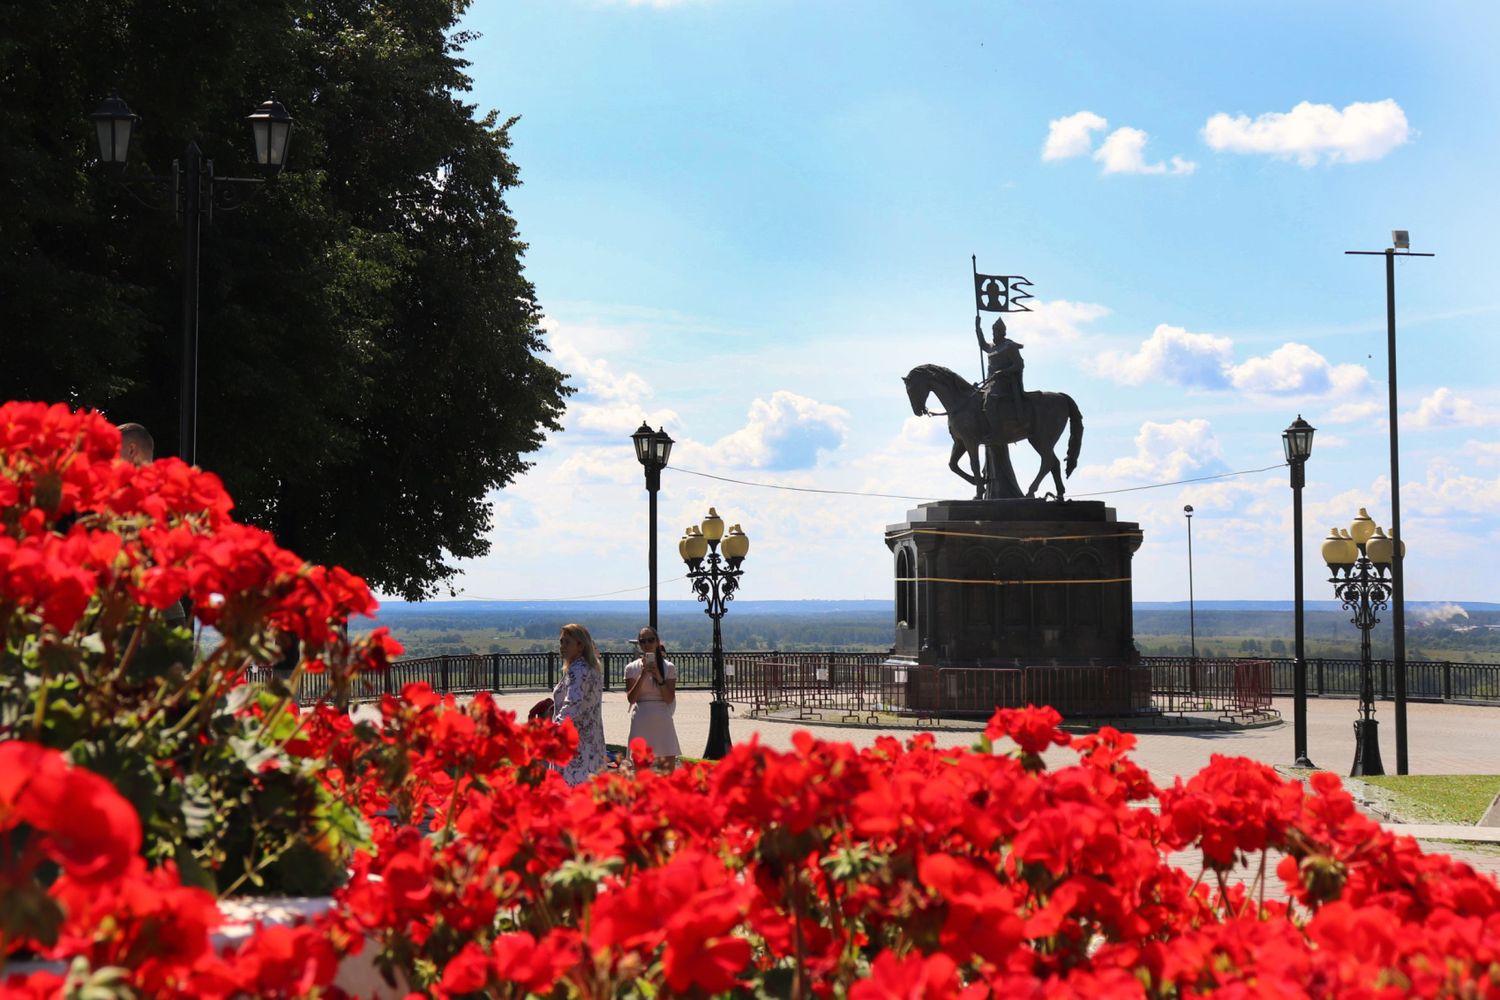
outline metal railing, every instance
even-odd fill
[[[1293,687],[1292,658],[1206,658],[1141,656],[1125,690],[1108,686],[1124,683],[1118,667],[1030,666],[1020,694],[1009,676],[1015,669],[987,670],[985,681],[971,668],[945,668],[940,680],[954,691],[915,698],[906,666],[884,667],[886,653],[741,651],[725,653],[729,700],[774,712],[806,704],[797,711],[852,718],[871,713],[922,715],[933,705],[961,706],[982,703],[1052,703],[1086,705],[1091,697],[1112,705],[1148,703],[1163,712],[1206,711],[1253,715],[1269,710],[1272,696],[1290,697]],[[443,693],[550,691],[561,669],[557,652],[454,654],[393,662],[388,672],[360,678],[352,697],[368,701],[420,681]],[[1500,664],[1408,660],[1407,691],[1409,700],[1500,704]],[[1308,659],[1308,694],[1313,697],[1358,697],[1360,678],[1358,659],[1317,657]],[[712,686],[712,655],[707,651],[671,652],[681,690],[706,690]],[[299,682],[298,701],[310,705],[328,694],[327,677],[306,673]],[[605,689],[616,687],[633,652],[603,652]],[[1374,661],[1376,698],[1389,701],[1394,695],[1394,670],[1389,660]],[[251,676],[268,677],[271,668],[254,668]]]

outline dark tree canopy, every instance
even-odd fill
[[[504,123],[459,99],[469,88],[457,24],[463,0],[249,0],[240,4],[203,0],[37,0],[0,9],[0,397],[71,402],[152,428],[160,455],[177,453],[181,237],[173,215],[135,203],[99,162],[88,112],[115,89],[141,118],[128,173],[164,173],[193,139],[222,175],[255,176],[245,115],[273,92],[296,118],[286,170],[247,207],[215,215],[202,234],[198,462],[224,478],[243,517],[275,531],[280,541],[310,559],[342,564],[408,600],[432,595],[453,575],[452,559],[486,554],[491,492],[511,482],[557,422],[568,391],[562,374],[543,361],[534,290],[521,271],[522,243],[503,196],[518,180]]]

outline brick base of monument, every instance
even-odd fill
[[[893,665],[909,665],[909,706],[923,711],[940,706],[945,714],[981,714],[998,705],[1051,704],[1065,715],[1124,715],[1150,709],[1150,676],[1141,677],[1133,636],[1131,560],[1143,537],[1138,524],[1118,521],[1114,510],[1097,501],[998,500],[929,502],[909,512],[904,523],[889,525],[884,536],[893,555],[896,599]]]

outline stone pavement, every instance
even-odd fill
[[[1500,774],[1500,707],[1408,703],[1409,770],[1415,774]],[[1276,699],[1274,706],[1285,720],[1281,724],[1240,730],[1141,732],[1133,757],[1159,785],[1195,774],[1210,762],[1211,755],[1244,756],[1272,765],[1290,765],[1292,757],[1291,699]],[[731,715],[731,735],[737,744],[756,738],[766,746],[790,751],[792,734],[802,728],[823,739],[869,747],[880,734],[903,736],[920,731],[932,731],[938,746],[970,746],[978,730],[919,730],[915,727],[878,729],[827,724],[746,718],[737,711]],[[1358,708],[1354,700],[1308,699],[1308,756],[1319,766],[1343,775],[1352,764],[1354,746],[1353,724]],[[1450,854],[1500,878],[1500,850],[1469,845],[1500,842],[1500,828],[1385,824],[1387,830],[1416,837],[1425,850]],[[675,722],[685,754],[700,755],[707,741],[709,692],[700,691],[680,692]],[[623,745],[629,733],[629,707],[621,690],[605,692],[603,717],[607,742]],[[1388,773],[1395,773],[1394,721],[1391,704],[1377,704],[1382,758]],[[522,716],[542,695],[532,691],[497,696],[498,704]],[[1171,860],[1196,874],[1200,859],[1182,855]],[[1268,860],[1269,895],[1278,895],[1274,857]],[[1240,872],[1236,878],[1249,881],[1255,872]]]

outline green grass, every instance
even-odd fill
[[[1477,823],[1500,791],[1500,775],[1386,775],[1358,779],[1391,793],[1393,807],[1409,822],[1421,822],[1470,825]]]

